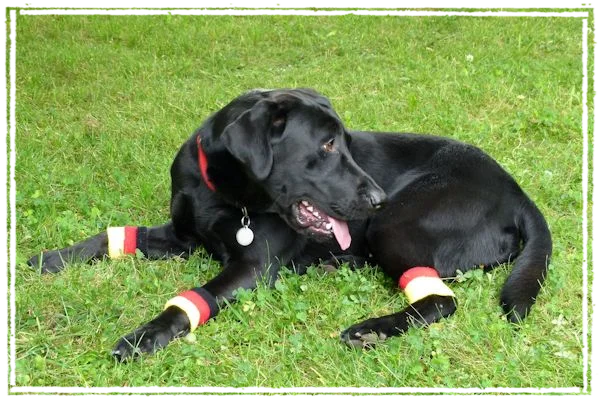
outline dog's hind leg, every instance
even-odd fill
[[[197,244],[179,239],[175,234],[172,223],[168,223],[164,225],[149,228],[143,227],[128,227],[108,228],[107,230],[69,247],[58,250],[44,252],[29,259],[28,264],[44,273],[58,272],[71,263],[86,263],[106,257],[117,258],[127,254],[134,254],[139,251],[148,258],[153,259],[189,255],[195,248]]]
[[[438,271],[440,266],[445,267],[442,263],[437,263],[436,254],[439,244],[428,231],[424,230],[419,221],[394,219],[383,213],[394,213],[390,206],[374,220],[368,233],[369,247],[373,252],[377,263],[387,275],[397,282],[408,298],[409,306],[399,312],[376,318],[372,318],[352,326],[341,333],[341,340],[349,346],[371,348],[378,342],[390,337],[400,335],[407,331],[410,326],[424,327],[451,315],[456,311],[457,305],[453,292],[442,280]],[[430,211],[414,206],[400,215],[411,217],[418,216],[419,212],[426,213]],[[441,277],[448,277],[448,274],[442,273]]]
[[[393,229],[394,236],[391,236],[389,231],[379,231],[378,235],[394,238],[396,242],[403,245],[390,246],[381,236],[375,235],[373,244],[378,263],[387,274],[399,283],[400,288],[405,292],[410,305],[400,312],[377,318],[372,318],[352,326],[341,333],[341,341],[352,347],[372,348],[378,342],[390,337],[400,335],[407,331],[410,326],[424,327],[451,315],[456,311],[457,305],[454,294],[450,288],[446,286],[435,269],[431,267],[407,267],[421,265],[433,265],[435,257],[428,255],[433,253],[434,244],[430,241],[418,240],[425,234],[413,225],[412,229],[406,230]]]
[[[424,327],[452,314],[456,311],[457,306],[454,294],[450,288],[441,280],[437,271],[431,267],[415,267],[404,270],[398,281],[401,288],[409,301],[410,305],[400,312],[385,316],[366,320],[347,329],[341,333],[341,340],[351,347],[360,347],[369,348],[374,346],[379,341],[385,340],[389,337],[400,335],[407,331],[410,326]]]
[[[352,347],[370,348],[375,346],[377,342],[382,341],[389,337],[400,335],[407,331],[410,326],[422,327],[438,321],[443,318],[452,315],[456,309],[456,303],[453,296],[434,295],[430,295],[413,303],[402,311],[389,315],[381,317],[369,319],[352,326],[341,333],[341,340],[348,345]]]

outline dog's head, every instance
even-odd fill
[[[355,162],[348,148],[351,138],[327,98],[310,89],[290,89],[286,90],[258,90],[247,93],[236,99],[223,110],[226,115],[215,115],[215,131],[220,133],[219,139],[233,157],[243,165],[249,178],[269,195],[271,202],[269,210],[278,213],[295,230],[319,240],[335,238],[343,250],[350,245],[350,235],[346,221],[365,218],[370,212],[381,207],[386,197],[384,191]]]

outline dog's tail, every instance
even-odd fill
[[[552,243],[550,231],[543,216],[535,204],[527,198],[517,216],[516,222],[523,242],[523,247],[519,256],[515,259],[514,266],[502,289],[501,298],[501,304],[509,321],[515,323],[524,319],[533,305],[545,278],[552,250]]]

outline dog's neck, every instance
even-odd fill
[[[206,154],[205,154],[201,144],[201,138],[199,134],[198,134],[196,142],[197,142],[198,154],[198,162],[202,178],[207,186],[211,191],[216,192],[216,189],[212,181],[209,179],[207,170],[208,168],[208,164]]]
[[[246,207],[242,205],[241,209],[243,216],[241,220],[241,227],[236,234],[236,240],[240,246],[248,246],[254,241],[254,232],[249,228],[250,224],[250,218]],[[207,186],[211,191],[216,192],[214,184],[210,179],[208,175],[208,164],[207,157],[201,144],[201,138],[199,133],[196,139],[198,152],[198,162],[202,178]]]

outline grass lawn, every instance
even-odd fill
[[[16,386],[31,386],[400,387],[476,388],[582,387],[582,178],[581,18],[476,17],[126,16],[19,16],[17,20],[17,149]],[[134,258],[73,266],[60,274],[42,276],[25,265],[26,259],[40,250],[64,247],[114,225],[154,225],[167,221],[170,191],[169,166],[180,145],[208,115],[248,88],[313,87],[328,96],[349,128],[443,134],[482,147],[512,173],[545,214],[553,234],[554,252],[548,278],[529,318],[517,330],[501,317],[498,294],[511,266],[503,266],[490,273],[469,273],[453,286],[460,306],[455,315],[425,330],[413,329],[369,352],[348,349],[338,341],[339,331],[365,318],[398,311],[408,303],[391,280],[375,269],[324,275],[315,267],[302,277],[283,273],[274,290],[260,289],[238,293],[239,301],[186,340],[179,340],[155,356],[120,366],[109,354],[117,338],[156,315],[166,300],[181,290],[207,282],[219,269],[202,251],[188,260],[148,261]]]

